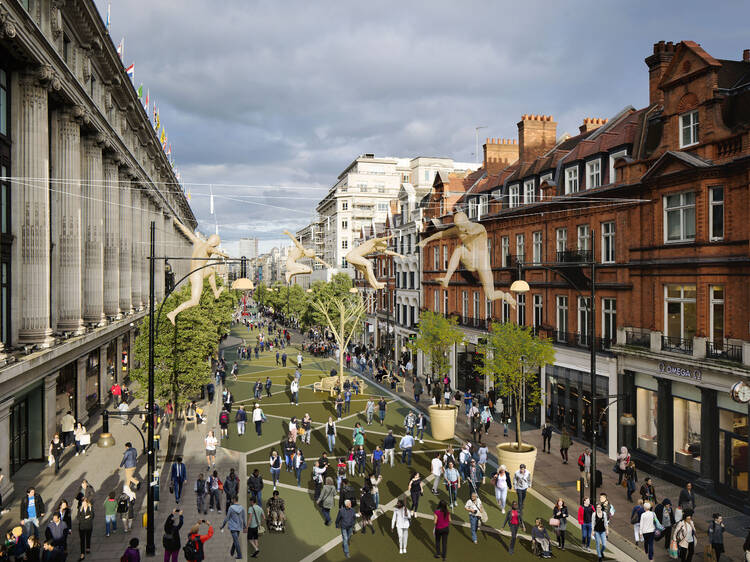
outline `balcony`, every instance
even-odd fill
[[[661,340],[661,347],[662,351],[681,353],[689,355],[693,354],[693,338],[682,338],[662,335]]]
[[[590,263],[593,259],[593,255],[591,251],[587,250],[565,250],[556,252],[556,261],[559,263]]]
[[[626,339],[625,343],[630,346],[641,347],[648,349],[650,349],[650,332],[641,330],[629,329],[625,330]]]
[[[464,327],[465,327],[483,330],[487,331],[492,320],[484,318],[475,318],[466,316],[456,315],[458,325]]]
[[[591,346],[591,339],[590,335],[578,332],[576,333],[554,330],[552,334],[553,343],[566,346],[589,350]],[[595,348],[597,352],[610,352],[611,345],[615,342],[609,338],[603,338],[597,337],[594,342]]]
[[[729,344],[725,342],[716,342],[706,341],[706,358],[724,360],[742,363],[743,357],[741,345]]]
[[[742,136],[741,135],[718,142],[716,145],[716,154],[718,158],[725,158],[741,152],[742,150]]]

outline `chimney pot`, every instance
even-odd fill
[[[750,49],[745,49],[743,52],[743,59],[741,59],[745,62],[750,62]]]

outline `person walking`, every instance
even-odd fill
[[[297,488],[301,487],[302,472],[307,468],[303,453],[300,449],[296,449],[295,453],[292,456],[291,460],[293,469],[296,477],[297,483]]]
[[[198,479],[196,481],[194,488],[196,495],[196,502],[198,514],[207,514],[207,508],[205,499],[207,492],[207,482],[205,478],[203,473],[199,473]]]
[[[585,448],[583,452],[579,456],[577,462],[581,476],[584,481],[584,488],[589,487],[591,471],[591,456],[589,448]]]
[[[416,435],[422,445],[424,442],[424,433],[427,427],[428,422],[426,416],[421,411],[417,416],[416,422],[415,423]]]
[[[334,453],[333,452],[335,446],[336,438],[336,424],[332,417],[333,416],[329,416],[328,421],[326,425],[326,433],[328,448],[330,453]]]
[[[437,495],[439,483],[444,470],[443,465],[441,458],[440,452],[437,452],[435,456],[431,462],[431,473],[433,476],[433,482],[432,491],[434,495]]]
[[[123,529],[125,533],[129,533],[133,525],[136,494],[131,489],[128,484],[124,484],[122,492],[118,500],[118,504],[117,511],[120,515],[123,523]]]
[[[604,558],[604,554],[606,547],[606,539],[608,535],[609,513],[603,509],[602,503],[597,503],[593,519],[593,528],[598,562],[603,562]]]
[[[510,475],[505,465],[500,465],[498,472],[494,473],[491,480],[494,486],[495,496],[502,513],[506,513],[507,492],[512,488]]]
[[[63,446],[66,448],[73,443],[75,426],[76,422],[75,418],[70,410],[61,418],[61,427]]]
[[[571,446],[572,442],[571,438],[567,430],[567,428],[563,428],[560,439],[560,451],[561,457],[563,464],[568,464],[568,450]]]
[[[290,403],[294,404],[295,406],[298,405],[298,400],[299,384],[297,379],[293,379],[290,384],[290,392],[291,396]]]
[[[646,501],[643,505],[643,511],[640,517],[640,523],[639,528],[640,538],[644,546],[644,551],[648,557],[649,560],[653,560],[654,552],[654,540],[656,531],[659,530],[660,524],[656,518],[655,514],[651,509],[652,506],[650,502]]]
[[[227,506],[225,518],[220,527],[222,533],[226,525],[232,537],[232,544],[229,555],[237,559],[242,559],[241,549],[240,534],[246,528],[246,518],[244,508],[235,502],[233,496],[227,498]]]
[[[696,506],[696,499],[692,483],[688,482],[685,486],[680,492],[678,500],[678,505],[683,511],[689,509],[694,511]]]
[[[255,558],[260,554],[259,543],[260,526],[262,526],[263,516],[263,512],[262,508],[255,499],[251,497],[248,501],[249,501],[247,521],[247,528],[248,542],[254,549],[254,553],[250,556]]]
[[[636,489],[636,485],[638,478],[635,462],[631,461],[627,464],[625,470],[624,477],[626,484],[626,493],[628,501],[632,503],[632,495]]]
[[[106,537],[110,536],[111,532],[116,531],[117,527],[117,513],[118,503],[116,499],[116,495],[113,490],[104,501],[105,515],[105,529]]]
[[[262,492],[264,484],[263,479],[260,474],[260,470],[256,468],[248,478],[247,483],[247,488],[251,498],[255,498],[256,504],[262,507]]]
[[[446,503],[444,500],[440,500],[436,509],[433,514],[435,546],[435,558],[441,557],[444,560],[446,560],[447,554],[447,543],[451,520],[451,516]]]
[[[268,397],[272,397],[272,393],[271,391],[273,383],[269,376],[267,376],[265,383],[266,396]]]
[[[75,426],[74,433],[75,456],[79,456],[79,454],[83,453],[85,454],[88,446],[90,443],[90,437],[87,432],[86,428],[81,422],[77,422]]]
[[[239,479],[235,472],[235,468],[231,468],[223,483],[223,489],[225,496],[226,505],[228,506],[230,501],[231,500],[237,503],[239,494],[239,486],[240,484]]]
[[[631,512],[631,519],[630,521],[633,526],[634,539],[637,546],[641,539],[640,526],[640,519],[641,515],[644,511],[643,505],[644,501],[641,499],[639,499],[636,504],[633,508]]]
[[[330,511],[333,507],[336,493],[336,487],[334,484],[333,478],[329,476],[325,478],[325,483],[322,488],[316,503],[320,506],[324,517],[324,525],[329,526],[331,522]]]
[[[464,506],[469,515],[471,534],[472,540],[476,545],[478,541],[477,536],[477,531],[482,519],[482,515],[483,509],[481,499],[480,500],[476,491],[472,491],[469,499]]]
[[[175,497],[175,501],[179,506],[182,490],[184,483],[187,479],[187,470],[185,465],[181,456],[177,456],[174,463],[173,461],[170,471],[170,485]]]
[[[138,548],[139,546],[139,538],[130,538],[129,545],[124,552],[119,562],[141,562],[140,552]]]
[[[260,437],[262,434],[262,424],[265,420],[265,416],[259,404],[255,403],[253,411],[252,418],[255,425],[256,434]]]
[[[543,427],[541,432],[543,440],[543,448],[542,452],[550,453],[551,449],[551,439],[553,431],[552,427],[549,423],[545,423]]]
[[[461,484],[461,478],[459,472],[455,467],[453,461],[448,461],[447,466],[444,472],[444,477],[449,495],[449,505],[451,509],[457,504],[457,492]]]
[[[414,443],[414,437],[407,433],[402,437],[400,441],[399,446],[402,452],[401,462],[410,466],[411,464],[413,447]]]
[[[380,425],[383,426],[387,410],[387,403],[384,397],[381,397],[378,403],[378,412]],[[393,464],[390,465],[393,466]]]
[[[136,489],[140,489],[140,482],[134,477],[137,467],[137,450],[133,447],[131,442],[125,442],[125,450],[120,465],[120,467],[124,469],[125,485],[130,486],[131,482],[135,484]]]
[[[675,539],[677,543],[679,559],[683,562],[691,562],[694,554],[695,547],[697,544],[697,536],[694,522],[693,521],[693,511],[688,509],[683,512],[683,519],[677,525],[674,530]]]
[[[410,493],[412,508],[411,506],[412,516],[415,516],[418,509],[419,501],[423,493],[424,484],[421,476],[419,472],[414,472],[408,486],[409,492]]]
[[[343,404],[343,398],[341,394],[339,393],[336,398],[335,403],[336,413],[337,417],[337,421],[341,421]]]
[[[363,534],[366,533],[366,527],[370,526],[373,534],[376,534],[371,520],[376,508],[374,499],[370,487],[366,481],[361,490],[360,504],[361,526],[361,530]]]
[[[58,434],[56,433],[50,443],[48,451],[48,458],[51,459],[50,464],[55,464],[55,474],[59,474],[60,465],[60,461],[64,451],[64,442],[60,438]]]
[[[526,468],[525,464],[520,464],[519,470],[514,474],[513,481],[513,486],[515,489],[517,494],[519,510],[523,514],[523,507],[527,491],[531,486],[531,474]],[[523,522],[521,522],[522,528],[524,528]]]
[[[621,485],[625,470],[627,466],[631,460],[628,450],[625,446],[622,446],[616,460],[616,464],[618,472],[618,485]]]
[[[371,425],[373,420],[375,404],[371,397],[369,397],[365,407],[366,421],[367,425]]]
[[[370,487],[373,498],[376,510],[379,506],[379,486],[382,480],[382,476],[374,473],[370,473],[365,481]]]
[[[364,477],[366,469],[367,455],[363,445],[361,444],[356,446],[354,454],[356,465],[356,470],[360,477]]]
[[[382,463],[384,457],[384,453],[380,445],[376,445],[376,447],[371,456],[371,460],[373,467],[373,473],[378,476],[380,476]]]
[[[392,469],[394,465],[394,458],[395,456],[394,451],[396,444],[395,438],[393,434],[392,430],[389,430],[383,441],[384,463],[388,461]]]
[[[207,471],[211,471],[212,465],[215,469],[216,455],[216,450],[218,442],[213,430],[209,430],[207,435],[204,440],[205,444],[205,452],[207,463]]]
[[[581,543],[584,550],[589,552],[590,546],[592,534],[592,522],[595,509],[591,504],[589,497],[585,497],[581,506],[579,506],[577,518],[581,528]]]
[[[91,539],[93,528],[94,512],[93,507],[88,498],[84,497],[81,502],[77,515],[79,531],[80,545],[80,559],[83,560],[86,554],[91,553]]]
[[[511,533],[511,539],[509,545],[509,554],[513,555],[518,530],[522,523],[521,514],[518,509],[518,505],[516,501],[512,501],[510,509],[506,515],[502,528],[508,525]]]
[[[164,525],[164,533],[162,543],[165,550],[163,560],[163,562],[178,562],[181,543],[179,532],[183,525],[184,521],[183,515],[181,510],[175,509],[167,518]],[[175,518],[179,516],[179,521],[176,525]]]
[[[708,529],[708,536],[710,544],[715,556],[715,561],[719,562],[721,556],[724,552],[723,536],[725,529],[725,525],[723,521],[723,517],[718,513],[714,513],[712,517],[712,521]]]
[[[280,477],[281,467],[281,458],[278,454],[275,449],[272,449],[269,460],[270,471],[271,473],[273,485],[274,490],[276,490],[278,481]]]
[[[204,544],[213,537],[214,529],[205,519],[199,521],[191,527],[188,537],[187,542],[190,546],[191,555],[189,557],[187,550],[188,546],[187,544],[183,550],[187,562],[201,562],[205,559],[204,548]],[[200,526],[204,524],[208,525],[208,533],[204,535],[200,535]]]
[[[235,419],[237,426],[237,433],[240,437],[245,434],[245,429],[247,418],[247,414],[244,408],[244,406],[240,405],[238,410],[235,415]]]
[[[352,507],[352,503],[350,499],[345,499],[343,505],[343,507],[339,509],[335,522],[335,526],[340,529],[342,540],[343,550],[346,558],[350,558],[349,546],[349,542],[353,533],[356,520],[356,514]]]
[[[301,436],[301,442],[309,445],[311,441],[312,423],[311,417],[309,413],[306,413],[300,423],[300,427],[299,432]]]
[[[215,469],[212,474],[209,476],[207,484],[207,490],[209,497],[209,510],[214,512],[214,506],[215,504],[217,513],[221,513],[221,504],[220,493],[223,489],[223,485],[218,476],[218,473]]]
[[[408,533],[411,520],[411,514],[404,504],[403,500],[399,499],[394,510],[392,518],[392,530],[396,529],[399,545],[399,554],[406,554],[407,552]]]
[[[664,538],[665,550],[668,550],[670,546],[672,535],[673,527],[676,522],[675,519],[675,514],[671,502],[668,498],[664,498],[661,503],[656,506],[654,510],[656,517],[660,522],[663,528],[662,537]]]
[[[565,544],[567,520],[569,514],[567,506],[562,498],[558,498],[558,499],[552,510],[552,521],[557,520],[557,526],[551,523],[554,528],[557,539],[558,546],[561,550],[565,550]]]

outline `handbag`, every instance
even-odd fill
[[[79,441],[80,445],[87,445],[87,446],[91,444],[91,435],[87,433],[85,434],[81,434],[79,437]]]
[[[258,531],[258,535],[265,533],[265,528],[259,521],[257,527]],[[253,507],[253,520],[257,521],[256,511]]]
[[[560,525],[560,520],[557,518],[553,518],[550,518],[549,523],[550,526],[555,527],[559,527]]]
[[[616,461],[615,460],[612,471],[617,474],[618,472],[619,474],[619,463]]]
[[[169,493],[172,494],[174,493],[174,487],[173,483],[170,483],[169,486]]]
[[[670,543],[669,550],[669,554],[670,558],[675,559],[677,559],[679,555],[679,551],[677,541],[673,538]]]

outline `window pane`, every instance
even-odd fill
[[[714,303],[712,306],[713,319],[712,334],[712,340],[718,345],[722,347],[724,336],[723,327],[724,329],[724,307],[723,303]]]
[[[637,413],[636,411],[638,441],[637,448],[653,455],[657,455],[657,446],[658,434],[657,430],[658,402],[658,397],[655,392],[642,388],[637,388]]]
[[[667,211],[667,240],[680,240],[681,237],[680,215],[679,211]]]
[[[666,198],[666,207],[671,208],[679,206],[680,202],[680,195],[678,194],[676,195],[668,195]]]
[[[695,207],[689,207],[683,210],[684,234],[684,238],[690,239],[695,237]]]
[[[684,302],[684,338],[687,339],[692,339],[696,331],[696,306],[695,302]]]
[[[686,285],[682,287],[683,289],[683,297],[686,299],[691,299],[694,301],[696,298],[696,286],[694,285]]]
[[[681,289],[679,285],[668,285],[667,288],[667,297],[670,298],[677,298],[681,297]]]
[[[680,303],[670,303],[667,304],[667,331],[666,335],[672,337],[681,337],[681,329],[682,325],[681,318],[681,307]]]
[[[695,203],[695,193],[693,192],[683,193],[683,203],[686,205],[694,205]]]

